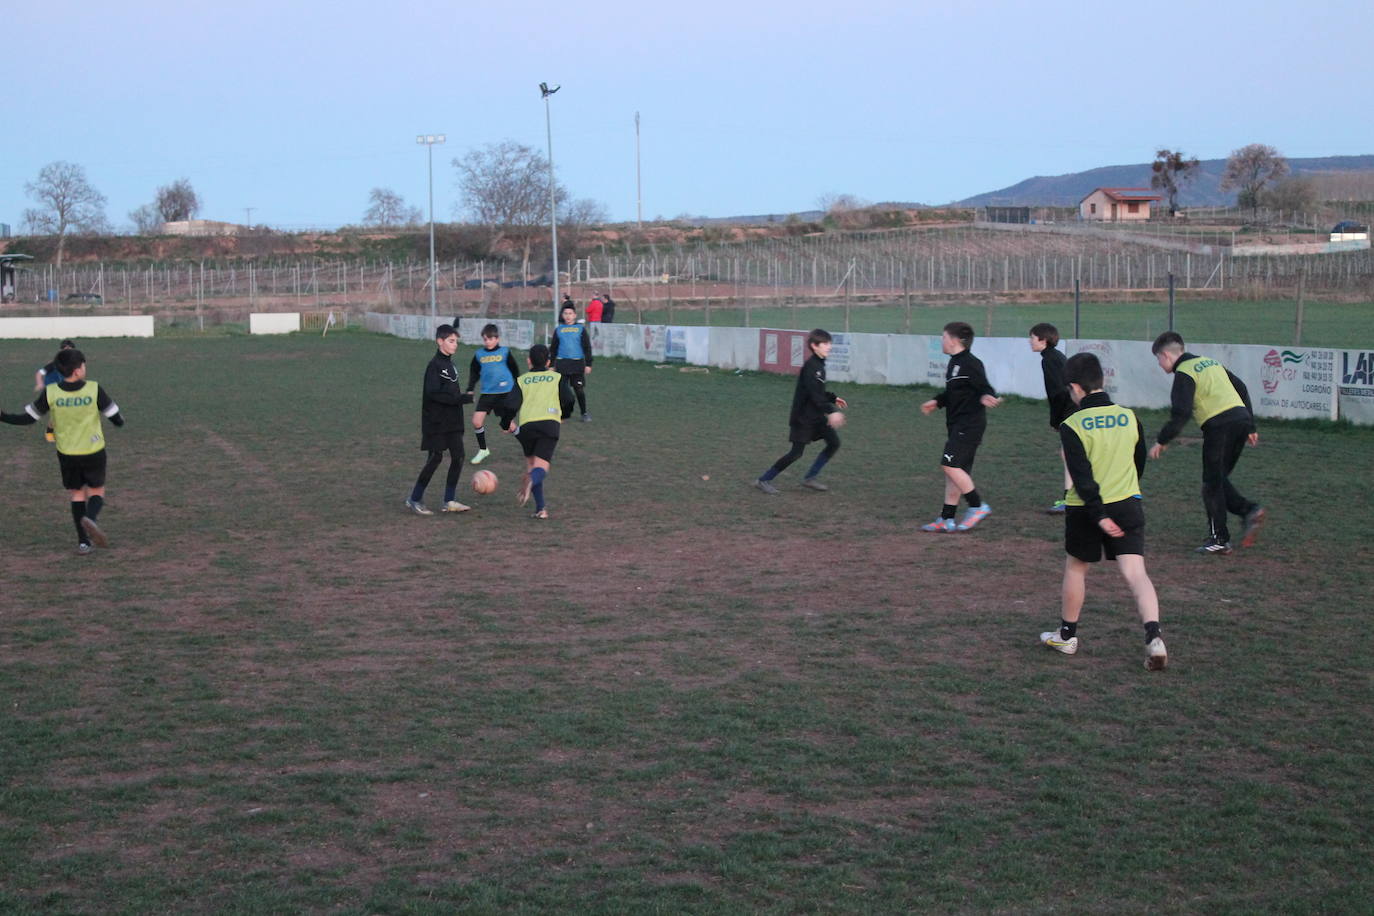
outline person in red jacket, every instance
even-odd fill
[[[585,314],[587,322],[592,323],[601,323],[604,306],[599,294],[593,296],[586,309]]]

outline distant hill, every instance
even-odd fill
[[[1109,166],[1066,175],[1033,177],[1003,189],[974,196],[957,202],[959,206],[973,207],[995,205],[1034,206],[1074,206],[1097,187],[1149,187],[1151,175],[1151,163]],[[1220,185],[1225,159],[1202,160],[1197,177],[1180,194],[1179,203],[1183,206],[1230,206],[1236,204],[1235,192],[1222,192]],[[1374,171],[1374,155],[1288,159],[1291,174]]]

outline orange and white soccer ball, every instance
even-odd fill
[[[489,470],[479,470],[472,476],[472,486],[475,492],[479,494],[489,494],[495,491],[498,485],[498,479],[496,474]]]

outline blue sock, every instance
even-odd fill
[[[425,486],[421,484],[417,483],[412,491],[411,498],[412,502],[422,502],[425,490]]]
[[[766,481],[770,481],[777,476],[778,472],[774,467],[770,466],[767,470],[760,475],[759,480]]]
[[[445,491],[445,502],[452,502],[456,500],[456,485],[454,486],[446,486]]]
[[[825,453],[821,453],[815,460],[805,476],[806,480],[816,477],[828,462],[829,458]]]
[[[536,511],[541,511],[545,508],[545,504],[543,490],[543,482],[548,472],[541,468],[535,468],[530,473],[532,485],[531,491],[534,498]]]

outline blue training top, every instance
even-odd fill
[[[481,387],[483,394],[505,393],[514,389],[514,379],[507,364],[509,347],[499,346],[493,349],[481,349],[476,355],[480,368]]]
[[[583,326],[578,324],[560,324],[556,330],[558,346],[557,359],[584,359],[585,355],[582,344]]]

